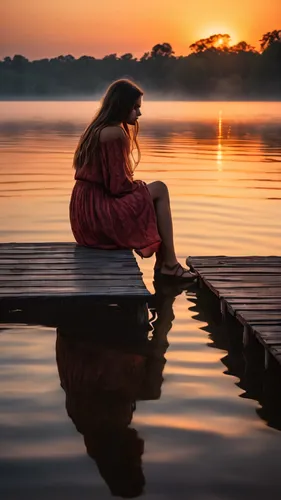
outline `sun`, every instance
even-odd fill
[[[230,45],[235,44],[239,41],[237,36],[233,29],[224,25],[221,25],[217,24],[219,25],[207,26],[205,27],[201,30],[199,39],[200,38],[207,38],[215,34],[228,34],[230,37]],[[224,42],[223,38],[219,38],[217,42],[217,46],[220,47]]]

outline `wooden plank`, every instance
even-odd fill
[[[253,312],[262,313],[273,312],[277,314],[281,314],[281,309],[279,304],[275,304],[274,301],[271,303],[257,304],[259,303],[251,303],[250,299],[244,304],[231,304],[227,298],[227,300],[223,299],[222,299],[230,310],[230,312],[232,311],[235,315],[240,314],[238,313],[243,314],[246,312]]]
[[[6,254],[0,255],[1,262],[5,262],[7,260],[13,262],[21,261],[26,262],[33,260],[35,261],[40,260],[70,260],[70,261],[75,259],[82,260],[88,260],[97,262],[102,261],[124,262],[126,263],[134,261],[128,256],[114,255],[112,254],[107,256],[103,254],[99,255],[89,252],[77,253],[74,252],[64,253],[47,252],[41,253],[23,254],[12,255],[8,253]]]
[[[78,259],[73,263],[62,263],[58,261],[52,264],[52,270],[61,270],[66,269],[70,270],[81,269],[99,269],[102,267],[108,266],[109,269],[134,269],[139,271],[139,269],[132,263],[125,264],[124,262],[114,263],[109,263],[105,261],[95,262],[88,262],[82,266]],[[10,270],[11,272],[15,272],[18,270],[22,271],[35,270],[46,270],[46,265],[44,264],[32,263],[28,264],[20,262],[17,264],[10,264],[0,265],[0,272]]]
[[[281,350],[280,346],[275,346],[274,349],[275,353],[274,354],[275,358],[279,360],[281,363]]]
[[[263,325],[257,324],[259,325],[251,324],[251,328],[256,332],[264,336],[273,332],[276,333],[280,333],[281,335],[281,326],[279,325]]]
[[[269,346],[276,346],[281,345],[281,335],[278,337],[265,336],[261,335],[261,340],[265,341],[263,343]]]
[[[259,287],[246,287],[243,289],[239,288],[224,288],[217,288],[216,285],[204,279],[203,281],[208,288],[216,295],[220,298],[229,299],[233,298],[238,299],[242,301],[246,301],[250,298],[262,299],[267,298],[281,299],[281,287],[273,287],[260,289]]]
[[[265,299],[264,298],[262,303],[256,303],[252,301],[248,300],[247,304],[239,302],[237,303],[231,303],[230,300],[232,299],[227,299],[227,302],[223,299],[226,306],[231,315],[237,316],[239,313],[243,313],[243,311],[264,311],[262,312],[270,311],[274,311],[280,313],[281,313],[281,304],[276,304],[274,298],[273,300],[274,302],[269,302],[265,303]]]
[[[5,248],[6,247],[10,248],[15,247],[21,247],[25,248],[32,247],[41,247],[45,246],[50,247],[71,247],[76,246],[78,245],[74,242],[59,242],[53,241],[55,242],[51,242],[47,241],[49,242],[7,242],[1,243],[1,247]]]
[[[281,288],[279,287],[274,287],[270,288],[265,288],[261,289],[257,288],[248,288],[240,291],[239,293],[239,289],[234,289],[236,290],[221,288],[219,291],[219,296],[226,298],[231,297],[242,298],[246,299],[249,297],[261,297],[259,298],[268,297],[272,297],[280,299],[281,297]]]
[[[281,364],[281,256],[255,257],[234,257],[216,256],[214,257],[191,257],[187,259],[187,264],[198,273],[204,285],[214,294],[221,299],[221,303],[234,315],[239,322],[253,332],[268,351],[274,355],[277,361]]]
[[[212,283],[217,287],[225,285],[228,286],[244,286],[250,284],[253,286],[263,286],[267,285],[267,286],[271,285],[275,282],[278,286],[281,282],[281,275],[263,275],[265,276],[259,275],[251,275],[237,278],[232,276],[228,277],[227,275],[221,276],[216,277],[202,274],[201,277],[206,280]]]
[[[31,243],[21,244],[0,244],[0,298],[3,304],[3,299],[43,298],[56,297],[60,298],[69,297],[97,297],[101,296],[116,297],[142,297],[147,299],[151,295],[146,288],[141,278],[142,274],[132,251],[124,249],[120,250],[107,250],[95,249],[78,246],[74,243]]]
[[[273,297],[267,297],[249,298],[249,299],[245,301],[245,299],[237,298],[233,297],[235,298],[230,298],[228,299],[228,303],[234,306],[239,304],[241,305],[245,304],[246,305],[249,303],[255,305],[253,304],[260,305],[265,305],[269,304],[280,305],[281,303],[280,299]]]
[[[281,315],[273,311],[260,312],[254,311],[243,311],[239,316],[246,322],[262,321],[273,320],[279,320],[281,323]]]
[[[142,283],[142,273],[133,273],[128,271],[123,273],[114,272],[106,271],[94,273],[92,272],[85,273],[84,271],[70,272],[66,270],[64,274],[63,270],[56,273],[53,272],[49,274],[45,271],[46,272],[36,273],[37,272],[15,274],[0,276],[0,287],[1,289],[2,283],[9,282],[13,283],[16,287],[16,283],[26,280],[43,281],[49,280],[58,281],[80,280],[111,279],[114,281],[119,279],[123,279],[125,283],[131,279],[135,279]]]
[[[44,288],[45,290],[50,289],[65,289],[69,288],[73,289],[77,288],[78,289],[83,289],[87,290],[91,288],[96,289],[102,287],[103,280],[102,282],[94,281],[91,285],[87,282],[80,286],[80,282],[70,283],[67,282],[60,284],[60,282],[55,282],[54,285],[43,284],[43,287],[40,287],[38,284],[30,286],[18,287],[19,286],[1,287],[0,290],[0,295],[4,295],[10,292],[14,292],[17,290],[23,291],[25,289],[40,289]],[[104,287],[115,288],[115,289],[120,288],[127,290],[138,288],[143,288],[143,284],[140,282],[135,283],[126,285],[127,283],[120,285],[118,281],[116,285],[112,284],[105,284]]]
[[[235,290],[237,289],[243,291],[243,290],[260,288],[264,287],[265,283],[262,282],[262,279],[260,279],[255,282],[251,281],[252,282],[245,282],[247,281],[241,282],[236,282],[218,281],[208,280],[212,286],[220,289],[229,290]],[[279,288],[281,287],[281,278],[279,281],[275,279],[272,279],[272,282],[266,282],[267,288],[270,284],[270,287]]]
[[[15,249],[23,249],[25,250],[32,249],[36,250],[45,248],[49,250],[65,249],[70,249],[77,248],[83,250],[106,252],[109,250],[99,249],[91,247],[79,245],[74,242],[32,242],[16,243],[11,242],[11,243],[0,243],[0,249],[6,249],[10,250]],[[132,250],[124,249],[115,249],[110,251],[119,253],[130,254]]]
[[[21,264],[22,266],[26,264],[32,264],[33,266],[37,264],[52,265],[57,263],[58,259],[51,256],[47,258],[43,258],[37,257],[39,258],[17,259],[1,259],[1,264],[17,265]],[[74,264],[79,262],[79,266],[80,265],[95,263],[100,262],[103,266],[109,261],[105,258],[98,261],[90,257],[82,257],[78,258],[73,256],[69,258],[59,258],[59,261],[62,264]],[[118,259],[120,260],[115,259],[115,262],[124,262],[124,260]]]
[[[70,278],[72,279],[52,280],[45,279],[31,280],[22,280],[1,282],[0,294],[2,293],[4,294],[7,289],[12,287],[19,289],[34,287],[48,287],[69,286],[88,287],[90,288],[102,286],[113,286],[111,287],[120,286],[129,287],[134,286],[138,286],[143,287],[142,280],[130,278],[125,280],[123,277],[115,277],[115,279],[112,277],[103,278],[105,277],[96,276],[91,279],[78,279]]]
[[[277,304],[276,303],[258,304],[253,303],[250,303],[246,304],[239,304],[241,305],[236,304],[235,307],[232,303],[232,307],[236,309],[237,312],[250,311],[261,311],[265,313],[268,311],[268,312],[272,311],[279,312],[280,316],[281,314],[281,303]]]
[[[268,330],[265,332],[256,330],[263,339],[266,340],[278,343],[281,341],[281,333],[278,329],[277,331],[275,330],[272,331]]]
[[[274,266],[251,266],[247,266],[243,267],[239,266],[240,267],[231,266],[214,268],[213,266],[209,268],[196,266],[196,270],[199,271],[201,275],[206,276],[212,276],[216,277],[222,275],[230,275],[234,276],[243,274],[244,275],[261,275],[263,274],[268,275],[273,274],[280,275],[281,271],[280,267],[276,265]]]
[[[101,290],[106,291],[114,291],[123,292],[127,294],[131,291],[142,291],[144,287],[137,285],[133,285],[129,287],[123,286],[104,286],[92,287],[90,288],[86,286],[74,286],[68,285],[70,286],[44,287],[31,287],[22,289],[14,288],[15,287],[6,288],[5,291],[0,290],[0,296],[1,298],[12,295],[14,296],[17,294],[22,297],[26,293],[30,293],[34,294],[38,293],[42,293],[46,294],[47,292],[62,293],[65,291],[75,293],[75,291],[88,293],[93,291],[93,294],[97,294]]]
[[[250,261],[246,259],[237,260],[233,259],[233,260],[228,259],[218,261],[214,261],[208,260],[197,262],[194,259],[191,258],[187,259],[187,264],[194,266],[198,269],[200,268],[209,269],[214,269],[218,268],[222,269],[226,268],[230,268],[230,267],[234,269],[238,267],[242,269],[253,267],[251,268],[262,267],[278,267],[281,263],[281,259],[267,259],[269,260],[258,259]]]
[[[75,274],[79,273],[86,274],[112,274],[127,274],[142,275],[139,269],[133,266],[124,266],[117,267],[109,266],[105,263],[104,265],[96,266],[85,264],[87,265],[78,264],[68,266],[66,265],[57,265],[46,267],[46,265],[32,266],[26,266],[8,267],[4,269],[0,268],[0,278],[8,279],[13,276],[19,275],[21,276],[25,274],[29,276],[33,274],[44,274],[48,270],[54,274],[65,274],[67,270],[67,274]]]
[[[53,271],[53,270],[49,273],[45,270],[37,271],[33,270],[28,272],[25,271],[16,273],[2,273],[0,269],[0,287],[2,282],[11,281],[20,281],[29,278],[33,280],[45,280],[51,279],[55,280],[78,279],[104,279],[108,278],[117,279],[122,277],[126,280],[130,279],[135,278],[141,279],[142,273],[124,269],[118,270],[105,269],[101,268],[101,269],[88,270],[88,271],[78,269],[76,272],[68,270],[62,271]]]
[[[60,254],[68,254],[75,253],[80,254],[91,253],[98,256],[105,256],[111,253],[113,257],[115,256],[134,259],[131,250],[121,249],[112,250],[108,249],[101,249],[88,247],[84,247],[77,245],[73,244],[66,247],[58,246],[60,245],[46,246],[34,245],[33,247],[29,247],[25,245],[13,247],[7,246],[6,247],[0,244],[0,256],[8,254],[17,256],[18,255],[29,255],[41,253],[51,254],[49,253]]]
[[[100,256],[89,253],[81,253],[79,254],[72,252],[68,254],[56,254],[52,252],[47,253],[42,253],[26,255],[10,256],[12,255],[7,254],[0,256],[0,262],[4,264],[6,260],[10,261],[15,264],[19,261],[27,262],[30,261],[36,261],[42,259],[46,260],[50,259],[59,261],[62,260],[71,261],[75,259],[79,261],[84,260],[98,263],[99,262],[118,263],[131,264],[135,264],[135,260],[125,256],[121,256],[115,255],[115,257],[111,251],[108,255],[100,255]]]
[[[34,244],[30,247],[28,244],[16,245],[10,245],[0,244],[0,259],[2,260],[7,257],[14,259],[21,258],[21,259],[38,257],[51,256],[68,258],[72,256],[77,256],[80,258],[84,256],[94,258],[104,258],[109,261],[110,260],[121,259],[125,261],[129,260],[135,263],[135,259],[132,253],[132,251],[123,249],[119,250],[111,250],[97,249],[79,246],[75,244],[68,244],[67,246],[53,245],[52,246],[46,245]]]
[[[86,247],[81,246],[73,244],[66,247],[57,245],[49,246],[45,246],[35,245],[31,248],[24,245],[10,246],[6,246],[0,243],[0,256],[6,254],[17,255],[21,254],[24,255],[28,255],[40,253],[53,253],[57,254],[66,253],[84,253],[89,252],[94,253],[97,255],[104,255],[105,253],[112,252],[113,255],[117,254],[121,256],[133,258],[130,250],[123,249],[109,250],[96,248]]]
[[[8,255],[16,258],[20,256],[26,257],[36,255],[47,255],[52,254],[57,256],[66,255],[70,255],[75,254],[82,255],[91,254],[98,257],[108,257],[108,253],[111,252],[113,257],[128,259],[133,259],[132,255],[126,251],[126,252],[118,250],[106,250],[86,248],[80,247],[71,248],[63,249],[65,248],[58,249],[54,248],[52,249],[44,248],[31,250],[25,249],[4,249],[0,247],[0,258],[4,257]]]
[[[249,263],[264,262],[268,263],[277,262],[281,264],[281,256],[204,256],[200,257],[196,256],[191,256],[187,258],[187,262],[192,264],[196,264],[196,267],[203,263],[209,263],[215,266],[219,265],[219,264],[223,265],[229,263]]]
[[[87,289],[77,289],[77,287],[62,287],[54,290],[53,288],[47,289],[33,288],[25,292],[19,292],[15,289],[5,293],[5,295],[0,294],[0,299],[36,298],[42,298],[57,297],[61,299],[65,297],[90,297],[109,296],[107,297],[115,296],[126,297],[135,296],[146,297],[150,297],[150,293],[143,290],[143,288],[139,288],[139,289],[132,287],[129,289],[113,287],[100,287],[94,290],[90,291]]]

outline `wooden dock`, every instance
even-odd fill
[[[200,286],[207,287],[220,301],[222,314],[228,312],[238,320],[244,326],[244,343],[248,343],[249,335],[253,334],[265,348],[265,357],[267,365],[270,353],[281,365],[281,257],[233,257],[218,256],[214,257],[188,257],[187,262],[191,269],[198,273],[200,280]]]
[[[65,302],[70,304],[71,301],[81,299],[86,300],[92,304],[96,303],[119,304],[136,304],[144,307],[151,295],[143,283],[142,275],[132,251],[126,250],[99,250],[82,247],[72,243],[5,243],[0,245],[0,312],[8,308],[21,308],[39,301]]]

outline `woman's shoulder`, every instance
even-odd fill
[[[106,126],[101,130],[99,138],[100,142],[104,143],[105,142],[111,141],[116,139],[120,139],[124,141],[124,142],[128,141],[128,139],[126,134],[124,130],[121,126]]]

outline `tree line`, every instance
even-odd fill
[[[48,99],[53,97],[62,98],[90,98],[101,93],[110,82],[118,78],[130,78],[154,96],[185,99],[218,98],[281,99],[281,30],[275,30],[262,35],[259,51],[244,41],[230,46],[230,36],[226,34],[217,34],[197,41],[190,45],[190,54],[176,57],[170,43],[159,43],[137,60],[131,52],[119,56],[115,53],[107,55],[101,59],[86,55],[77,59],[70,55],[61,55],[55,58],[30,61],[22,55],[8,56],[0,61],[0,98],[5,99],[38,97]]]

